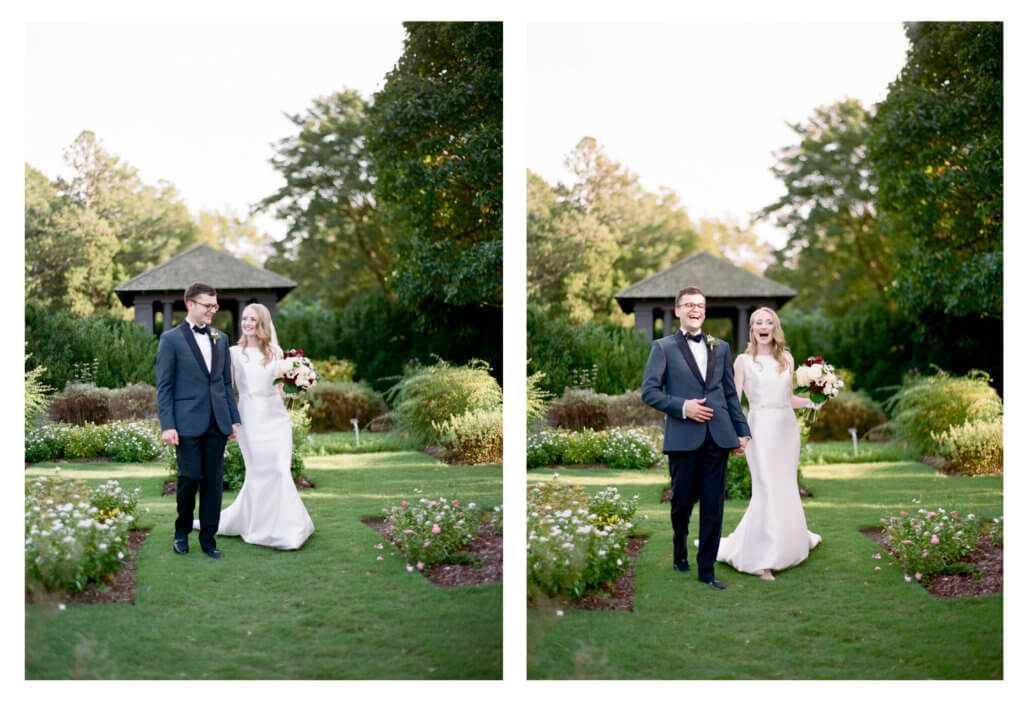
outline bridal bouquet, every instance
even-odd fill
[[[844,386],[842,378],[836,375],[833,367],[824,361],[821,356],[807,358],[806,362],[796,370],[797,386],[797,392],[807,391],[811,400],[816,404],[820,404],[830,398],[835,397]]]
[[[274,384],[282,384],[284,391],[288,394],[295,394],[307,390],[316,384],[318,376],[311,362],[304,357],[302,349],[292,349],[285,352],[283,357],[276,361],[274,370],[275,374]]]

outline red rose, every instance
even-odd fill
[[[821,363],[823,363],[823,358],[819,356],[819,357],[816,358],[816,362],[820,364]],[[301,356],[301,351],[299,351],[300,353]]]

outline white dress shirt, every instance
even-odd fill
[[[701,374],[702,379],[707,380],[708,352],[708,347],[706,343],[706,335],[700,342],[694,341],[687,336],[687,344],[694,357]],[[685,399],[682,411],[683,419],[686,420],[685,409]],[[688,333],[684,330],[684,334]]]
[[[197,343],[202,355],[208,371],[212,371],[212,340],[210,336],[211,329],[207,326],[208,332],[203,334],[193,332],[199,325],[192,324],[190,320],[189,325],[192,330]]]

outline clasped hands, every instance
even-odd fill
[[[161,437],[163,441],[170,445],[175,446],[179,445],[180,440],[177,430],[173,428],[171,428],[162,432]],[[240,424],[232,424],[233,432],[226,438],[229,441],[236,439]]]
[[[683,414],[685,418],[701,423],[708,421],[713,415],[713,409],[705,405],[706,397],[701,399],[689,399],[684,402],[683,410]],[[740,446],[731,451],[731,455],[743,455],[749,437],[739,436]]]

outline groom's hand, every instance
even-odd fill
[[[733,455],[742,455],[745,453],[745,449],[746,445],[750,437],[742,436],[739,437],[740,445],[738,448],[732,450],[731,453]]]
[[[174,446],[179,445],[179,438],[177,430],[173,428],[166,430],[162,432],[162,440],[168,444]]]
[[[228,441],[235,440],[237,437],[238,429],[241,424],[232,424],[233,431],[227,438]]]
[[[694,399],[686,400],[684,404],[683,411],[684,417],[699,422],[704,422],[710,419],[713,415],[713,409],[703,405],[706,401],[706,397],[701,399]]]

